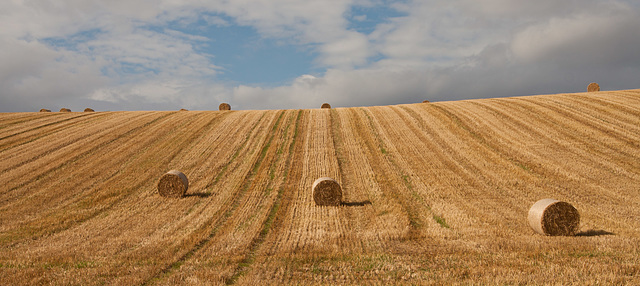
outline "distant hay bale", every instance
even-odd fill
[[[178,111],[187,111],[189,110],[183,108]]]
[[[534,204],[529,211],[528,216],[529,223],[533,230],[542,235],[557,236],[574,236],[578,230],[580,221],[580,216],[578,212],[571,204],[553,199],[542,199]]]
[[[322,108],[326,108],[330,109],[331,107],[332,106],[328,103],[323,103],[321,107]]]
[[[219,109],[220,111],[231,110],[231,106],[227,103],[222,103],[219,105]]]
[[[600,91],[600,87],[597,83],[593,82],[589,84],[587,89],[589,89],[586,91],[591,92],[595,92]]]
[[[175,198],[179,198],[184,196],[188,188],[188,181],[186,176],[181,172],[177,170],[171,170],[162,176],[159,180],[157,186],[159,194],[164,197]]]
[[[430,101],[428,100],[423,100],[422,104],[423,103],[430,103]]]
[[[43,109],[45,108],[42,109],[41,108],[39,112],[51,112],[51,110],[47,109]]]
[[[312,190],[313,198],[316,204],[320,206],[337,206],[341,204],[342,198],[342,191],[340,186],[338,182],[331,178],[327,177],[321,177],[314,182],[312,186]]]
[[[67,108],[61,108],[59,112],[71,112],[71,110]]]
[[[85,108],[84,111],[85,112],[95,112],[93,109],[89,108]]]

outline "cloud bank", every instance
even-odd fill
[[[236,109],[316,108],[325,101],[336,107],[381,105],[420,102],[426,98],[433,101],[585,91],[588,82],[597,81],[604,90],[638,88],[640,67],[640,6],[634,1],[508,1],[504,0],[476,1],[388,1],[376,0],[308,1],[295,0],[183,1],[58,1],[35,0],[31,1],[5,1],[0,4],[0,87],[0,112],[35,111],[41,108],[58,109],[65,106],[77,111],[89,106],[97,110],[139,110],[216,109],[220,102],[228,102]],[[221,65],[215,44],[230,39],[218,38],[203,31],[230,27],[248,27],[261,39],[307,51],[312,58],[308,72],[286,81],[266,85],[226,80],[223,75],[233,72],[233,65]]]

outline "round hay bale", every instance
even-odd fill
[[[322,108],[326,108],[330,109],[331,107],[332,106],[328,103],[323,103],[321,107]]]
[[[423,100],[422,104],[423,103],[430,103],[430,101],[428,100]]]
[[[51,112],[51,110],[47,109],[43,109],[45,108],[42,109],[41,108],[39,112]]]
[[[557,236],[572,236],[576,234],[578,230],[580,221],[580,216],[577,210],[571,204],[553,199],[543,199],[536,202],[529,211],[528,216],[529,223],[533,230],[542,235]]]
[[[59,112],[71,112],[71,110],[67,108],[61,108]]]
[[[189,110],[183,108],[178,111],[187,111]]]
[[[597,83],[593,82],[589,84],[587,89],[589,89],[586,91],[591,92],[595,92],[600,91],[600,87]]]
[[[95,112],[93,109],[89,108],[85,108],[84,111],[85,112]]]
[[[186,176],[181,172],[177,170],[171,170],[162,176],[159,180],[157,186],[159,194],[164,197],[179,198],[184,196],[188,188],[188,181]]]
[[[342,191],[340,186],[338,182],[331,178],[327,177],[321,177],[314,182],[312,186],[312,190],[313,198],[316,204],[320,206],[335,206],[339,205],[342,201]]]
[[[231,106],[227,103],[221,103],[219,106],[219,110],[222,111],[227,110],[231,110]]]

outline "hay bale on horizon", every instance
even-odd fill
[[[321,177],[314,182],[312,186],[312,193],[314,201],[318,206],[338,206],[342,201],[342,191],[340,186],[338,182],[331,178],[327,177]]]
[[[171,170],[162,176],[159,180],[157,186],[158,192],[161,196],[165,197],[174,198],[180,198],[184,196],[188,188],[189,183],[187,177],[181,172],[177,170]]]
[[[84,112],[96,112],[91,108],[86,108],[85,107]]]
[[[43,109],[45,108],[42,109],[41,108],[39,112],[51,112],[51,110],[47,109]]]
[[[331,107],[332,106],[328,103],[323,103],[321,106],[321,108],[325,109],[324,108],[330,109]]]
[[[597,83],[593,82],[588,85],[587,92],[596,92],[600,91],[600,87]]]
[[[422,104],[423,103],[430,103],[430,101],[428,100],[423,100]]]
[[[71,110],[67,108],[61,108],[59,112],[71,112]]]
[[[528,216],[529,223],[533,230],[542,235],[555,236],[572,236],[576,234],[579,228],[580,218],[579,213],[571,204],[553,199],[543,199],[536,202],[529,211]]]
[[[189,110],[183,108],[178,111],[187,111]]]
[[[231,106],[227,103],[221,103],[219,106],[219,110],[222,111],[224,111],[231,110]]]

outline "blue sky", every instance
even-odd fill
[[[97,110],[215,110],[220,102],[229,102],[234,109],[269,109],[316,108],[326,101],[337,107],[383,105],[420,102],[425,99],[436,101],[585,91],[588,83],[596,80],[604,90],[640,88],[640,52],[640,8],[636,1],[572,0],[563,1],[487,0],[424,0],[420,1],[346,0],[314,1],[292,0],[179,1],[169,0],[56,1],[35,0],[31,1],[2,1],[0,8],[0,112],[34,111],[44,108],[56,110],[64,106],[79,111],[89,106]]]

